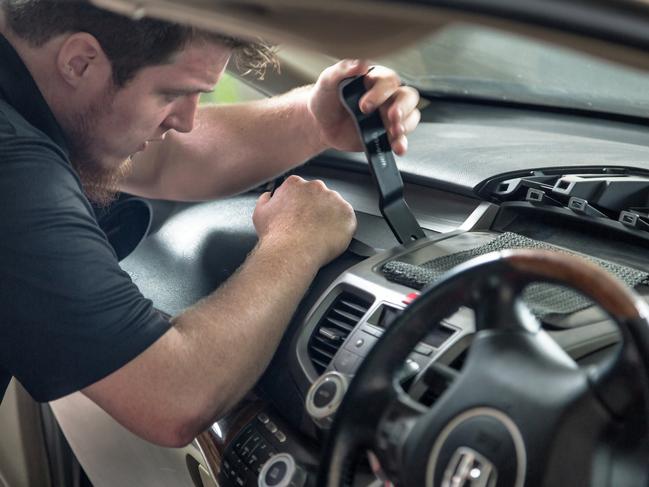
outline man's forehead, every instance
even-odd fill
[[[160,79],[160,81],[167,81],[171,84],[179,86],[186,85],[186,88],[196,91],[211,91],[227,66],[231,53],[231,49],[225,46],[212,43],[192,43],[177,53],[170,62],[162,65],[151,66],[143,70],[142,74]]]
[[[188,43],[173,56],[172,64],[180,63],[189,64],[199,63],[197,64],[216,66],[227,63],[232,53],[232,48],[227,46],[222,43],[214,42],[201,39],[197,39]]]

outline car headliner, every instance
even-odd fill
[[[325,2],[310,0],[88,0],[94,4],[135,18],[149,16],[186,23],[240,37],[262,37],[273,42],[310,48],[339,57],[374,57],[403,47],[439,28],[455,22],[479,23],[565,46],[634,67],[649,70],[649,3],[639,0],[594,0],[578,2],[567,2],[560,0],[390,0],[329,0]]]

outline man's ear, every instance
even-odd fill
[[[89,33],[78,32],[71,35],[61,44],[56,61],[57,68],[60,74],[67,83],[73,87],[78,88],[81,84],[89,82],[104,82],[112,73],[112,68],[110,62],[97,39]]]

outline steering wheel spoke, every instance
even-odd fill
[[[637,371],[642,370],[642,360],[637,350],[629,345],[629,337],[623,337],[622,342],[618,344],[616,352],[604,362],[592,367],[588,371],[591,387],[596,396],[612,414],[618,418],[641,418],[643,405],[649,402],[649,397],[646,391],[649,390],[649,381]]]
[[[482,283],[476,285],[472,295],[477,331],[490,329],[513,330],[518,329],[536,333],[540,327],[540,323],[523,302],[521,296],[528,282],[523,279],[505,279],[501,276],[496,275],[486,277]]]
[[[379,421],[376,431],[374,451],[379,459],[384,470],[391,478],[395,478],[403,468],[402,460],[404,448],[411,432],[419,420],[430,409],[412,399],[402,388],[396,380],[390,390],[390,397],[385,407],[385,412]]]

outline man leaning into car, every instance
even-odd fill
[[[272,99],[246,104],[197,108],[200,93],[214,90],[229,60],[261,70],[270,53],[266,47],[149,19],[136,21],[108,13],[81,2],[58,0],[0,0],[0,236],[0,398],[13,375],[39,401],[48,401],[79,390],[132,431],[149,441],[168,446],[185,445],[242,397],[264,370],[295,308],[318,269],[345,250],[357,225],[351,206],[322,183],[292,176],[272,195],[262,194],[252,215],[259,242],[238,271],[222,287],[170,321],[156,312],[118,265],[117,258],[96,221],[90,201],[105,206],[118,190],[150,198],[193,201],[222,197],[244,191],[299,164],[327,148],[361,150],[352,122],[337,99],[337,85],[342,79],[368,72],[365,62],[342,61],[324,71],[315,84]],[[380,109],[396,154],[407,151],[406,135],[419,123],[417,91],[401,86],[395,72],[377,67],[367,75],[369,92],[359,102],[364,112]]]

